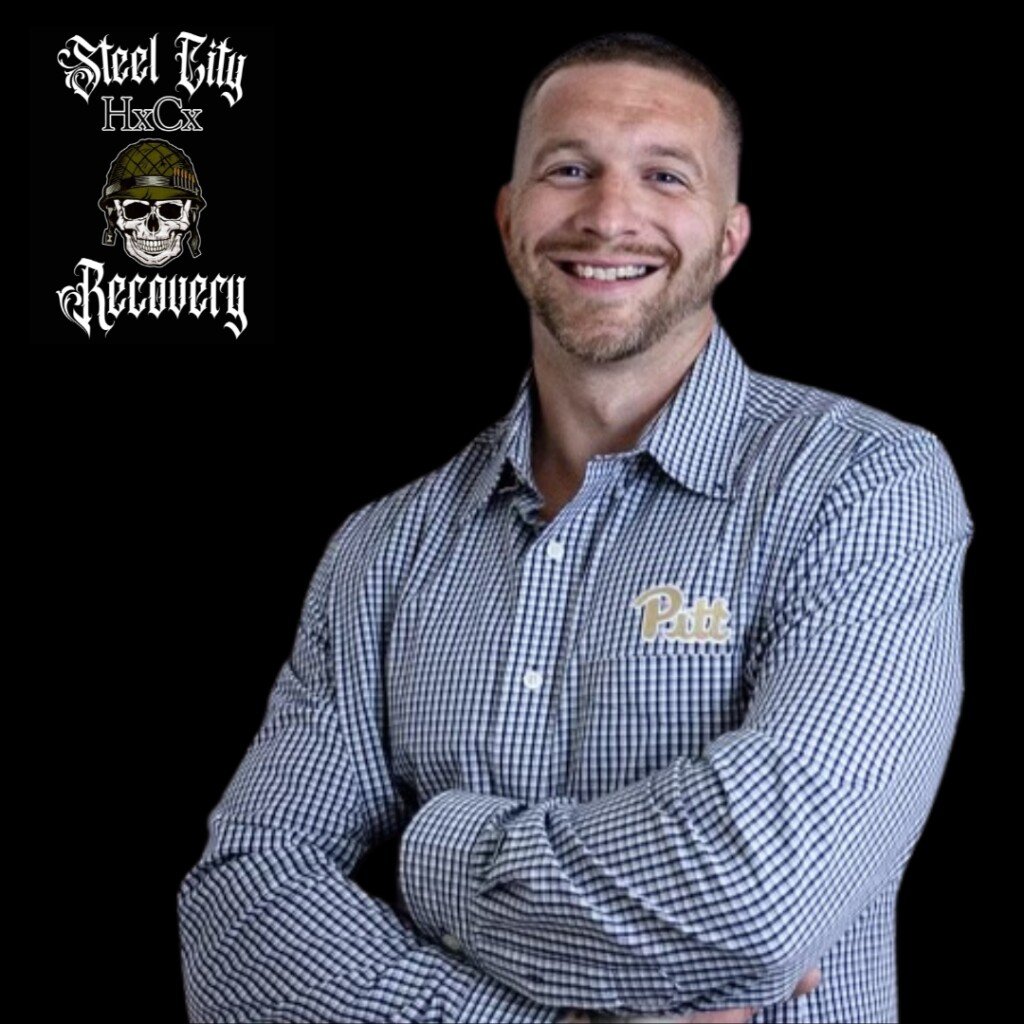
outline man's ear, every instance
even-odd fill
[[[745,203],[735,203],[727,217],[720,256],[720,267],[717,282],[723,281],[750,239],[751,221],[749,208]]]
[[[500,189],[497,198],[495,208],[495,216],[504,248],[508,251],[510,233],[511,213],[511,183],[506,183]]]

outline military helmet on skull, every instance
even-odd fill
[[[189,247],[194,257],[200,254],[198,220],[205,203],[192,160],[182,150],[162,139],[144,139],[125,147],[111,163],[98,204],[107,217],[107,227],[103,236],[103,245],[115,245],[115,229],[123,234],[127,254],[144,265],[162,265],[180,254],[182,240],[187,234]],[[181,214],[177,217],[165,215],[165,210]],[[177,204],[167,201],[180,200]]]

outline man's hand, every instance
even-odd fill
[[[762,1008],[748,1006],[731,1009],[691,1013],[683,1016],[675,1015],[614,1017],[616,1024],[747,1024]],[[792,995],[792,999],[804,995],[812,991],[820,982],[822,975],[819,968],[812,968],[800,980]],[[558,1024],[590,1024],[592,1018],[583,1010],[572,1010],[558,1020]],[[603,1017],[599,1019],[606,1020],[610,1018]]]

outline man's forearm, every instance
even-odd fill
[[[419,938],[384,905],[361,892],[318,851],[299,842],[282,846],[280,837],[253,835],[264,851],[251,850],[202,862],[184,881],[179,903],[186,998],[191,1021],[242,1022],[266,1019],[313,1022],[406,1019],[410,1013],[423,1022],[531,1021],[550,1024],[560,1011],[534,1003]]]
[[[350,560],[363,555],[356,516],[333,539],[310,586],[293,650],[273,686],[262,725],[208,822],[209,838],[200,860],[181,883],[178,896],[183,976],[190,1020],[239,1023],[260,1020],[303,1022],[414,1020],[429,1022],[553,1022],[561,1010],[525,998],[418,933],[382,901],[365,892],[351,876],[377,835],[386,835],[400,816],[401,797],[387,771],[374,772],[384,758],[355,757],[349,733],[356,715],[339,711],[339,677],[355,688],[365,665],[375,663],[376,652],[345,647],[352,661],[339,664],[330,641],[330,612],[337,556]],[[371,708],[357,721],[365,739],[377,720]],[[357,567],[350,565],[342,577],[358,587]],[[363,795],[369,788],[378,796],[371,803]]]

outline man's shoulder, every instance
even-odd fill
[[[492,453],[492,444],[501,426],[500,421],[483,428],[461,449],[441,464],[387,493],[364,504],[346,516],[330,538],[328,550],[335,571],[343,567],[365,571],[373,566],[398,570],[429,540],[454,526],[457,512],[468,499]]]
[[[777,429],[816,428],[819,433],[830,433],[837,437],[844,435],[866,447],[899,443],[911,437],[936,436],[923,426],[899,418],[891,413],[850,396],[811,385],[751,370],[749,375],[751,382],[747,412],[753,422]]]
[[[898,465],[907,457],[950,459],[942,440],[926,426],[906,420],[857,398],[815,386],[751,370],[746,414],[749,442],[776,457],[798,458],[809,469],[817,462],[823,471],[847,468],[871,457]]]
[[[825,494],[831,492],[834,500],[844,501],[871,491],[879,492],[898,479],[919,478],[922,498],[927,497],[962,522],[971,523],[960,482],[948,450],[934,431],[848,395],[751,370],[747,410],[749,448],[755,453],[754,463],[767,463],[767,472],[778,486],[790,486]]]

